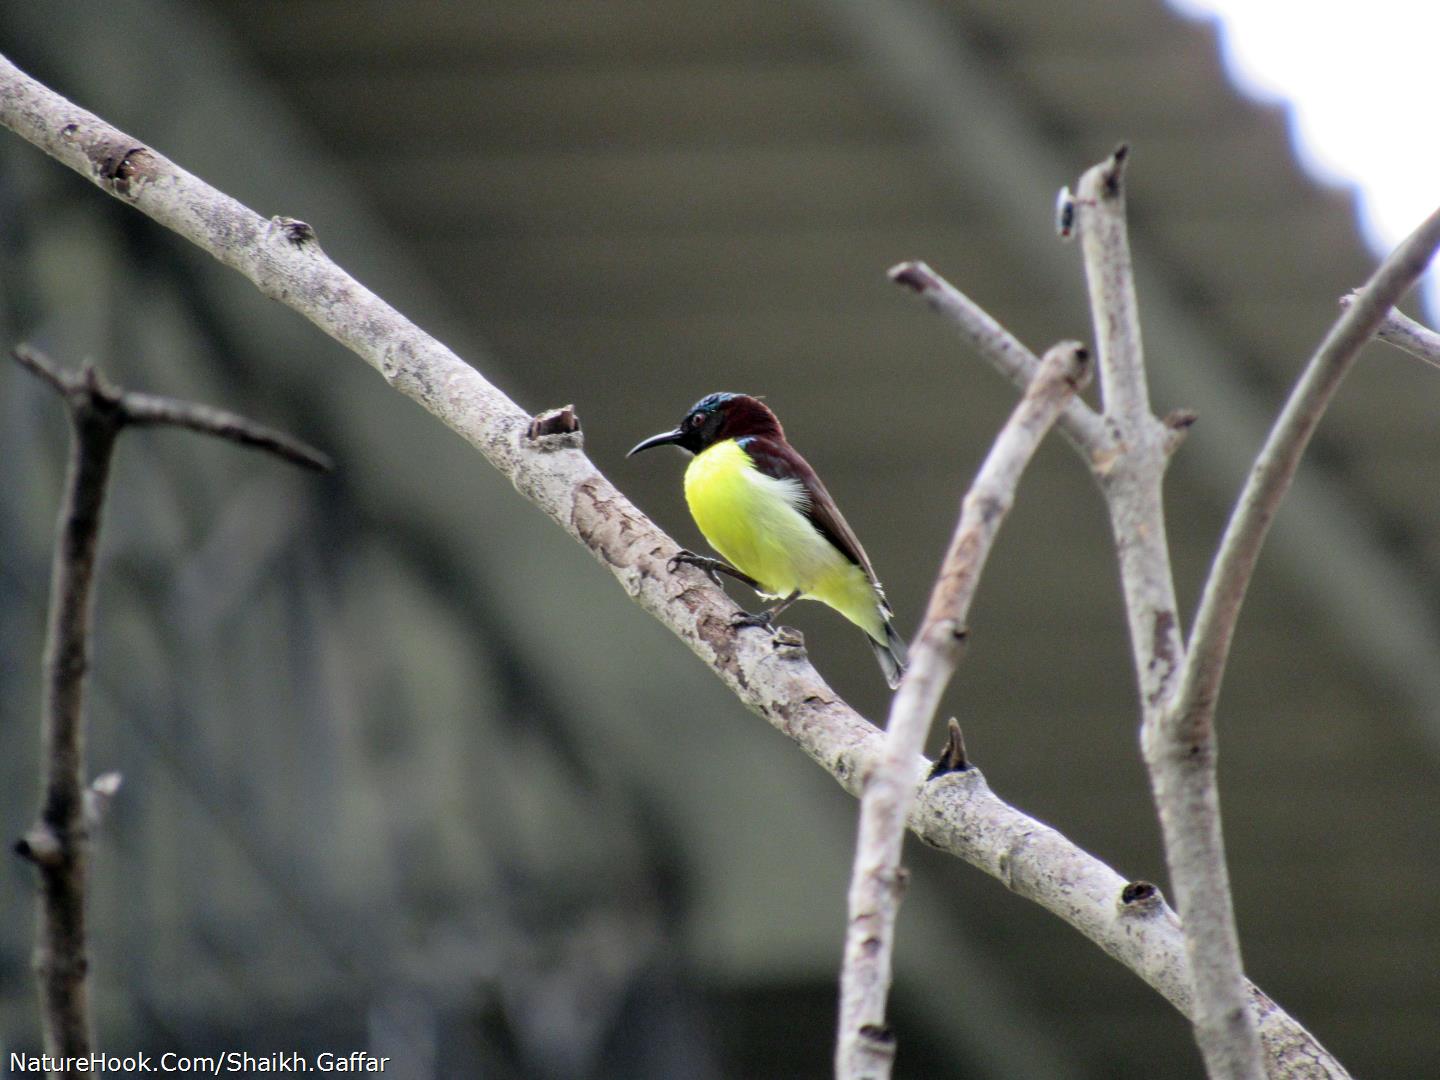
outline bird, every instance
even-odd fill
[[[772,626],[773,619],[798,599],[814,599],[826,604],[864,631],[891,689],[898,687],[905,665],[906,645],[894,625],[894,617],[868,556],[813,468],[788,442],[777,416],[759,397],[723,391],[700,398],[674,429],[646,438],[629,451],[626,458],[661,445],[676,445],[694,455],[684,474],[684,492],[692,517],[708,543],[726,562],[682,550],[670,563],[699,566],[718,584],[720,572],[735,578],[776,603],[762,612],[737,616],[735,626]]]

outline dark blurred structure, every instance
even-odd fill
[[[179,433],[126,435],[106,521],[91,718],[91,767],[125,774],[94,870],[95,996],[106,1050],[358,1049],[393,1055],[392,1077],[825,1077],[855,808],[824,775],[749,714],[465,446],[306,323],[9,135],[0,140],[0,340],[29,339],[70,364],[91,356],[124,385],[211,402],[290,430],[338,458],[340,473],[320,481]],[[1157,407],[1195,406],[1202,419],[1174,466],[1169,508],[1180,589],[1189,605],[1266,417],[1372,260],[1359,246],[1348,192],[1316,188],[1291,163],[1283,114],[1236,99],[1219,72],[1213,31],[1144,0],[1056,8],[1034,0],[695,4],[686,0],[452,3],[321,0],[57,0],[0,7],[0,48],[29,71],[258,210],[308,220],[329,252],[532,410],[575,402],[593,458],[684,543],[699,543],[679,500],[680,460],[621,461],[625,449],[716,388],[764,393],[837,495],[912,629],[969,476],[1013,396],[883,273],[896,260],[923,256],[1035,348],[1090,332],[1078,257],[1052,236],[1053,192],[1125,137],[1134,145],[1131,216]],[[1440,837],[1436,378],[1411,360],[1373,348],[1327,422],[1253,590],[1221,710],[1228,841],[1250,974],[1361,1075],[1417,1077],[1440,1061]],[[950,706],[994,788],[1132,876],[1166,880],[1135,736],[1137,711],[1103,509],[1081,467],[1057,444],[1030,475],[987,576]],[[916,848],[897,971],[902,1077],[1200,1077],[1187,1024],[1147,988],[1063,926],[963,865]],[[59,407],[13,367],[0,371],[0,826],[15,837],[33,813],[39,644],[65,433]],[[0,879],[0,1045],[34,1049],[38,1030],[28,969],[32,878],[13,860]],[[857,633],[822,609],[794,612],[818,667],[857,708],[882,716],[883,687]]]

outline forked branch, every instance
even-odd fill
[[[1431,365],[1440,368],[1440,334],[1404,314],[1397,309],[1391,309],[1381,322],[1376,332],[1378,338]],[[1360,291],[1356,290],[1341,298],[1340,302],[1343,309],[1349,310],[1359,299]]]
[[[1163,835],[1168,867],[1180,914],[1195,987],[1195,1035],[1212,1080],[1259,1080],[1263,1073],[1259,1035],[1248,1008],[1236,922],[1224,853],[1213,744],[1178,747],[1161,721],[1176,690],[1185,655],[1169,554],[1163,503],[1163,480],[1173,444],[1173,428],[1155,417],[1150,402],[1126,220],[1124,173],[1129,151],[1122,144],[1109,159],[1087,170],[1077,188],[1076,211],[1097,342],[1105,415],[1123,447],[1112,469],[1101,478],[1118,556],[1140,698],[1143,749]]]
[[[113,793],[119,779],[98,778],[92,792],[85,790],[85,730],[83,708],[93,604],[96,553],[110,468],[118,435],[127,424],[176,424],[267,450],[304,467],[328,468],[326,457],[289,437],[222,411],[169,399],[125,393],[107,384],[93,366],[86,366],[78,375],[61,370],[37,351],[22,346],[13,353],[18,362],[59,393],[68,410],[72,437],[54,557],[44,660],[41,754],[42,798],[36,821],[14,848],[37,867],[42,885],[34,961],[39,982],[46,1053],[63,1058],[86,1057],[91,1049],[85,909],[88,838],[86,803]]]
[[[1437,336],[1391,310],[1419,279],[1440,247],[1440,212],[1438,208],[1384,260],[1366,285],[1356,292],[1303,371],[1255,462],[1226,529],[1201,598],[1180,694],[1167,720],[1179,741],[1187,741],[1210,729],[1237,618],[1267,533],[1297,470],[1304,451],[1338,387],[1357,360],[1361,349],[1381,328],[1388,328],[1396,345],[1424,350]]]

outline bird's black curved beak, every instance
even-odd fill
[[[638,444],[627,453],[627,458],[637,453],[657,446],[669,444],[679,444],[684,437],[684,433],[680,428],[649,437]]]

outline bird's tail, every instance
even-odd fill
[[[881,642],[872,637],[868,638],[883,671],[888,685],[892,690],[898,687],[905,669],[907,649],[906,644],[894,627],[892,619],[886,614],[884,625],[885,641]]]

